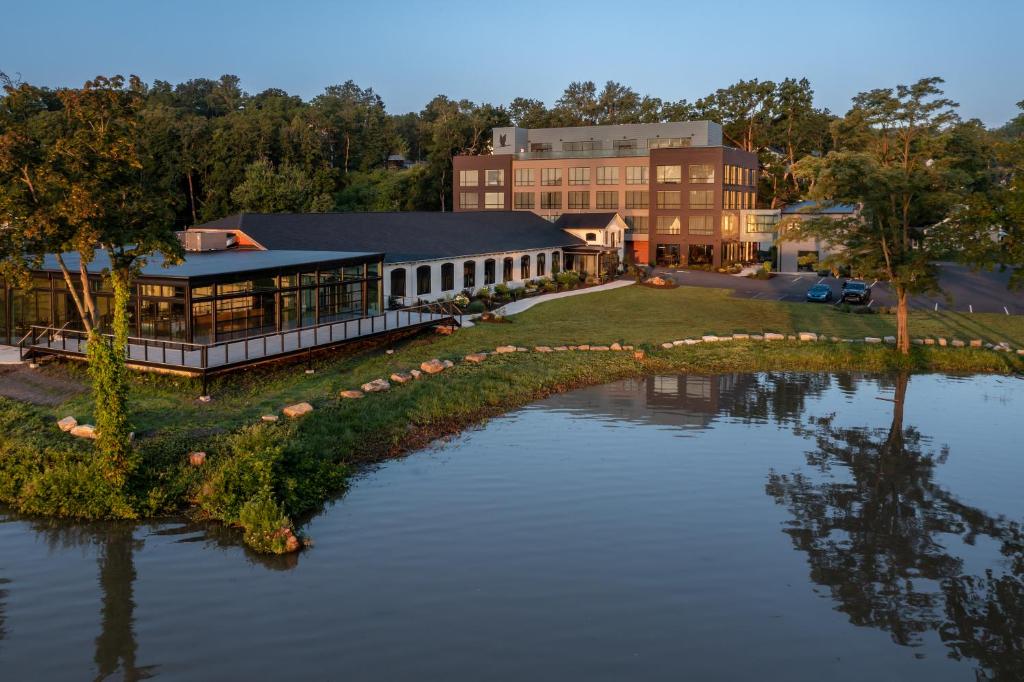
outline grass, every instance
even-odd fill
[[[681,288],[664,291],[635,286],[547,302],[500,324],[480,324],[449,337],[423,335],[392,343],[393,355],[378,346],[356,347],[323,355],[314,361],[314,374],[306,374],[302,363],[254,368],[215,380],[210,387],[213,402],[200,404],[198,380],[134,373],[130,398],[141,463],[126,501],[106,491],[89,466],[91,445],[56,434],[51,420],[71,413],[83,422],[92,418],[89,396],[75,396],[54,409],[0,400],[0,427],[9,429],[0,450],[0,498],[24,511],[88,517],[146,515],[192,509],[199,515],[245,526],[246,518],[261,519],[259,528],[248,528],[247,537],[270,538],[259,549],[279,551],[273,525],[312,510],[338,491],[353,466],[415,449],[434,439],[554,392],[644,374],[683,372],[705,373],[770,370],[830,371],[835,370],[891,371],[1020,372],[1024,364],[1019,356],[984,350],[918,347],[905,359],[888,347],[851,344],[737,341],[661,350],[664,341],[708,334],[811,331],[842,337],[882,336],[894,333],[894,316],[844,314],[830,307],[732,298],[726,290]],[[468,353],[506,345],[609,344],[616,341],[645,347],[649,355],[639,362],[630,353],[596,352],[495,354],[480,365],[459,364],[445,373],[358,400],[339,400],[338,392],[437,357],[458,361]],[[1018,316],[914,312],[910,322],[912,334],[982,339],[1024,345],[1024,318]],[[299,421],[260,425],[260,415],[279,413],[282,406],[300,401],[311,401],[316,411]],[[185,453],[200,449],[209,452],[208,463],[199,469],[186,465]],[[57,364],[41,371],[72,374],[84,380],[84,367]]]

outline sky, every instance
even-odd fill
[[[0,15],[5,26],[0,44],[0,71],[34,84],[56,86],[78,85],[97,74],[135,73],[148,82],[159,79],[175,83],[198,77],[218,78],[223,73],[237,74],[250,94],[274,86],[307,99],[349,79],[380,94],[391,114],[419,110],[436,94],[504,105],[519,95],[553,103],[570,81],[616,81],[665,100],[696,99],[742,79],[780,80],[786,77],[808,77],[815,91],[817,105],[844,114],[855,93],[937,75],[945,78],[947,95],[960,103],[961,116],[1000,126],[1018,113],[1016,102],[1024,99],[1024,48],[1019,31],[1024,22],[1024,0],[887,0],[802,2],[729,0],[722,2],[620,0],[487,2],[378,0],[374,2],[315,2],[246,0],[6,1]]]

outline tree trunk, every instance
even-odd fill
[[[345,134],[345,144],[344,167],[344,174],[347,175],[349,171],[349,165],[350,143],[350,135],[347,131]]]
[[[197,224],[197,217],[194,193],[194,189],[191,169],[188,170],[187,175],[189,193],[190,205],[193,224]]]
[[[908,332],[908,296],[904,287],[896,287],[896,291],[898,300],[897,307],[897,347],[902,354],[908,355],[910,347],[910,340]]]

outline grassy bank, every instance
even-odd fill
[[[190,509],[198,515],[244,526],[249,544],[264,551],[282,551],[285,539],[274,532],[294,517],[313,510],[342,487],[352,467],[420,447],[436,438],[557,391],[644,374],[683,372],[707,373],[772,370],[817,371],[880,371],[1019,372],[1024,366],[1019,356],[982,350],[916,347],[908,360],[886,347],[853,344],[737,341],[660,349],[661,342],[706,334],[813,331],[841,337],[883,336],[892,333],[895,319],[887,315],[851,315],[822,306],[736,299],[719,290],[681,288],[668,291],[631,287],[544,303],[502,324],[482,324],[448,337],[425,335],[396,343],[390,355],[381,347],[333,353],[316,359],[312,375],[301,364],[252,369],[213,382],[211,403],[199,403],[197,381],[153,375],[133,375],[132,403],[139,464],[128,491],[107,490],[93,463],[91,444],[58,434],[53,419],[69,414],[89,422],[91,405],[87,395],[75,397],[53,409],[0,400],[0,427],[6,435],[0,450],[0,499],[25,512],[87,517],[156,515]],[[911,334],[983,339],[1024,345],[1024,319],[1015,316],[914,313]],[[479,366],[458,362],[468,353],[507,345],[609,344],[616,341],[644,347],[648,356],[640,361],[623,352],[516,353],[491,356]],[[339,400],[338,391],[412,368],[433,357],[458,361],[454,369],[359,400]],[[300,401],[312,402],[316,411],[298,421],[262,424],[259,416],[279,413],[281,406]],[[85,380],[81,366],[57,365],[42,370]],[[208,460],[201,468],[188,465],[185,453],[206,450]]]

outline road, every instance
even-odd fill
[[[967,267],[951,263],[939,263],[941,286],[945,295],[915,296],[910,299],[910,309],[951,310],[959,312],[984,312],[1010,314],[1024,314],[1024,292],[1007,289],[1009,273],[989,272],[976,272]],[[760,280],[695,270],[656,269],[656,274],[667,273],[683,285],[734,289],[738,297],[766,300],[804,302],[807,289],[819,282],[830,285],[837,301],[839,296],[843,280],[831,277],[822,278],[812,273],[795,274],[778,274],[770,280]],[[891,306],[896,304],[895,296],[886,283],[874,282],[872,288],[873,305]]]

